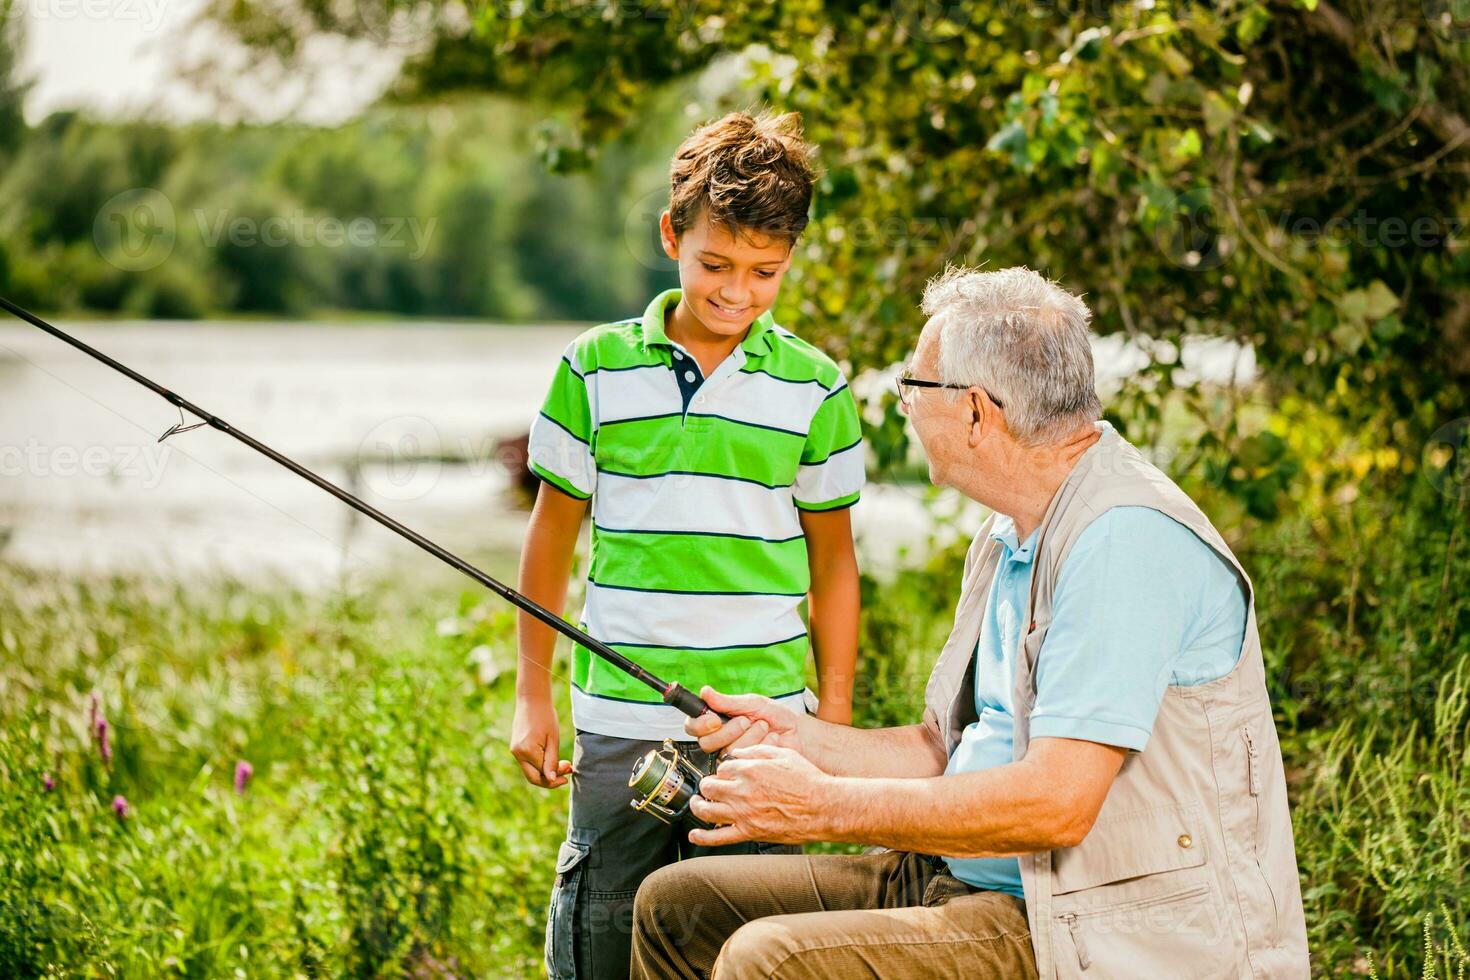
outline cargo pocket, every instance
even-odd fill
[[[1061,978],[1166,977],[1176,980],[1225,980],[1238,976],[1238,965],[1231,953],[1231,943],[1210,883],[1203,882],[1145,898],[1065,913],[1056,916],[1062,938],[1058,944],[1057,975]],[[1071,956],[1063,949],[1070,942]]]
[[[557,857],[555,882],[548,908],[544,952],[545,964],[548,980],[575,980],[576,973],[574,949],[575,927],[575,914],[592,845],[593,831],[571,828],[567,840],[561,844]]]
[[[1238,965],[1231,930],[1209,869],[1203,808],[1197,804],[1174,804],[1123,814],[1097,822],[1082,845],[1056,852],[1053,859],[1053,937],[1058,977],[1079,980],[1102,980],[1116,976],[1164,977],[1199,980],[1237,976]]]

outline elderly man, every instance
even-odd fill
[[[900,385],[901,402],[929,458],[930,476],[995,510],[967,557],[953,631],[929,679],[923,723],[885,730],[857,730],[825,723],[760,697],[702,693],[728,723],[708,714],[687,724],[706,751],[728,750],[718,772],[704,781],[693,812],[718,828],[690,833],[696,843],[837,841],[884,845],[882,854],[702,858],[666,867],[645,882],[636,899],[633,973],[642,977],[753,977],[1220,978],[1309,976],[1305,929],[1281,757],[1267,694],[1250,581],[1221,536],[1192,501],[1099,417],[1085,304],[1033,272],[1014,268],[990,273],[953,270],[931,284],[923,300],[928,319]]]

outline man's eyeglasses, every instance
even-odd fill
[[[900,404],[906,408],[910,406],[909,397],[906,389],[917,388],[963,390],[979,386],[955,383],[946,383],[938,381],[914,378],[907,370],[895,379]],[[997,408],[1004,409],[1003,403],[987,390],[982,387],[981,391],[986,391],[987,395]]]

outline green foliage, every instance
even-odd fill
[[[1391,426],[1420,441],[1462,403],[1470,365],[1470,254],[1462,247],[1470,76],[1454,26],[1415,1],[1168,3],[1015,11],[1002,4],[861,3],[834,8],[792,3],[476,8],[474,17],[440,16],[438,5],[356,4],[354,17],[323,4],[220,4],[215,17],[264,56],[294,57],[317,32],[410,44],[396,98],[485,89],[534,99],[533,107],[442,105],[430,111],[384,109],[334,131],[100,128],[62,115],[40,126],[0,192],[0,226],[7,234],[7,289],[24,301],[171,315],[210,309],[299,311],[307,305],[455,315],[588,317],[635,309],[661,275],[638,263],[623,240],[635,175],[656,172],[686,117],[667,102],[685,80],[721,63],[693,98],[704,116],[756,100],[803,112],[825,167],[812,224],[783,297],[782,317],[860,369],[902,359],[918,326],[914,306],[922,282],[948,262],[1033,265],[1088,295],[1100,330],[1140,342],[1151,361],[1119,397],[1113,418],[1141,442],[1177,386],[1193,387],[1177,356],[1182,338],[1201,334],[1249,343],[1271,395],[1300,394],[1349,424],[1353,438],[1388,446]],[[193,247],[201,201],[207,221],[295,215],[436,220],[424,255],[383,248]],[[160,188],[177,209],[182,242],[164,266],[120,276],[95,262],[87,231],[112,193],[135,186]],[[1202,420],[1211,431],[1210,462],[1257,516],[1270,518],[1301,465],[1226,412]],[[534,144],[558,173],[598,163],[595,180],[546,177],[505,148]],[[653,134],[640,158],[614,136],[635,126]]]
[[[74,580],[0,566],[0,870],[0,920],[0,973],[21,977],[87,971],[125,976],[278,976],[525,975],[535,971],[551,862],[565,817],[563,797],[526,788],[501,741],[511,713],[514,619],[496,600],[476,594],[413,597],[403,589],[372,587],[355,597],[313,597],[220,581],[179,586],[124,578]],[[1224,521],[1255,580],[1287,767],[1314,959],[1323,976],[1375,969],[1381,977],[1454,976],[1465,939],[1470,671],[1470,596],[1456,586],[1470,575],[1464,504],[1420,477],[1402,487],[1394,469],[1363,472],[1350,502],[1339,484],[1311,483],[1273,525],[1240,513]],[[948,629],[964,542],[889,581],[864,578],[858,725],[911,724],[920,708],[923,681]],[[87,722],[88,694],[95,690],[113,733],[111,765],[103,764]],[[1212,513],[1241,505],[1219,488],[1195,487]],[[256,776],[241,797],[229,780],[238,758],[252,761]],[[1287,443],[1300,453],[1312,444],[1296,425]],[[1437,912],[1427,961],[1423,914]],[[118,794],[132,807],[120,822],[110,808]]]
[[[548,126],[545,153],[558,166],[595,158],[606,139],[645,113],[667,83],[732,58],[711,77],[737,77],[722,97],[700,103],[706,116],[756,100],[803,113],[825,168],[810,228],[782,299],[784,319],[860,368],[887,365],[906,356],[918,324],[915,307],[922,283],[949,262],[1036,267],[1089,297],[1100,333],[1124,333],[1156,358],[1123,395],[1116,416],[1127,434],[1142,439],[1176,387],[1193,383],[1176,370],[1179,340],[1201,334],[1249,344],[1271,396],[1298,393],[1340,419],[1365,443],[1392,445],[1381,436],[1405,419],[1415,441],[1461,410],[1470,369],[1470,254],[1464,247],[1470,66],[1455,24],[1414,0],[1116,4],[1018,8],[993,2],[819,4],[786,2],[477,8],[474,21],[429,17],[402,84],[404,92],[505,91],[541,98],[574,123]],[[1300,466],[1241,420],[1226,414],[1200,420],[1214,430],[1214,463],[1258,517],[1272,517]],[[235,24],[271,25],[291,37],[363,32],[308,3],[288,22],[271,5],[229,4]]]
[[[324,789],[322,804],[330,824],[343,830],[328,852],[333,860],[333,879],[346,925],[344,970],[355,977],[408,973],[427,958],[442,960],[456,902],[465,895],[472,873],[466,855],[467,817],[478,809],[462,770],[450,767],[441,739],[458,737],[421,712],[422,684],[442,689],[449,677],[393,665],[362,696],[333,704],[322,720],[322,729],[311,741],[311,754],[319,766],[316,777]]]
[[[19,145],[25,134],[23,102],[30,83],[19,77],[17,64],[24,40],[24,26],[20,20],[18,5],[12,0],[0,0],[0,161],[6,160]]]
[[[505,319],[610,319],[638,311],[665,276],[628,248],[623,218],[644,187],[630,183],[647,161],[632,149],[611,152],[595,172],[551,175],[535,161],[531,148],[534,115],[508,99],[480,99],[421,111],[386,106],[333,130],[283,124],[248,128],[205,125],[171,128],[145,122],[102,122],[66,112],[53,115],[29,132],[0,177],[0,295],[43,309],[84,309],[150,317],[196,317],[232,311],[287,315],[330,309]]]
[[[872,728],[912,724],[922,715],[925,685],[935,659],[950,631],[960,569],[968,540],[936,554],[922,566],[904,571],[896,582],[886,582],[864,574],[861,579],[861,637],[859,645],[861,659],[854,688],[854,726]]]
[[[1444,976],[1462,975],[1470,962],[1464,955],[1463,929],[1470,913],[1465,904],[1467,855],[1470,841],[1462,818],[1470,801],[1467,698],[1470,694],[1470,659],[1465,659],[1436,685],[1432,722],[1421,727],[1416,720],[1405,733],[1390,714],[1375,722],[1342,724],[1300,754],[1309,771],[1298,810],[1297,832],[1314,844],[1300,852],[1314,951],[1336,974],[1356,962],[1362,953],[1343,940],[1350,935],[1377,954],[1374,958],[1380,976],[1413,976],[1417,966],[1428,977],[1440,966]],[[1421,910],[1432,907],[1441,913],[1442,947],[1431,939],[1432,925]],[[1423,944],[1412,942],[1422,922]]]
[[[0,974],[7,976],[511,976],[534,972],[555,847],[564,827],[564,796],[526,789],[502,741],[510,718],[505,686],[485,677],[481,662],[513,658],[511,617],[490,615],[476,596],[422,597],[406,605],[391,588],[369,588],[360,598],[313,597],[220,581],[182,587],[120,578],[76,581],[0,565],[0,820]],[[112,760],[104,763],[89,727],[89,695],[94,689],[111,730]],[[250,759],[256,772],[242,795],[230,783],[236,760]],[[425,628],[449,613],[472,625],[462,632]],[[111,804],[120,795],[129,805],[121,819]]]
[[[477,6],[471,18],[437,15],[445,5],[217,2],[214,17],[264,54],[291,60],[319,32],[410,44],[398,97],[494,91],[535,105],[380,110],[329,133],[278,127],[170,131],[56,115],[27,133],[0,181],[3,288],[20,301],[158,313],[332,305],[417,313],[592,316],[637,308],[661,274],[630,255],[623,226],[686,120],[669,99],[687,96],[705,117],[758,101],[802,112],[825,166],[813,215],[778,314],[859,371],[900,361],[913,343],[921,284],[949,262],[1036,267],[1088,297],[1100,333],[1125,336],[1148,360],[1109,401],[1109,415],[1136,443],[1154,448],[1228,536],[1253,574],[1289,777],[1315,966],[1325,975],[1463,976],[1470,606],[1464,480],[1432,459],[1430,434],[1464,415],[1470,357],[1470,251],[1464,248],[1470,47],[1437,5],[1410,0],[1245,0],[1085,5],[760,2]],[[120,974],[369,975],[445,965],[477,976],[524,973],[531,967],[557,821],[554,797],[527,792],[500,752],[489,762],[477,750],[486,716],[504,718],[507,627],[461,603],[450,630],[425,638],[411,609],[328,608],[224,587],[207,599],[140,593],[136,584],[62,586],[8,570],[0,592],[0,813],[18,829],[0,840],[0,885],[43,900],[0,909],[0,950],[15,973],[100,966]],[[413,215],[442,221],[419,260],[373,251],[270,255],[219,249],[185,233],[162,266],[127,274],[99,260],[94,221],[114,193],[156,187],[183,214]],[[891,583],[865,580],[859,724],[910,722],[948,619],[962,552],[953,548]],[[1199,335],[1245,344],[1260,380],[1250,388],[1200,385],[1181,352]],[[96,686],[119,723],[113,764],[96,759],[79,700]],[[883,472],[903,471],[906,436],[889,400],[868,431]],[[210,779],[247,751],[261,771],[242,801]],[[505,148],[524,132],[556,175],[596,167],[578,183],[532,170]],[[366,696],[308,697],[293,684],[310,676]],[[244,706],[215,689],[233,670],[261,700]],[[641,155],[620,135],[637,121],[660,132]],[[122,791],[135,811],[119,824],[107,803]],[[57,791],[37,790],[40,766],[56,769]]]

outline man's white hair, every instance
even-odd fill
[[[1101,403],[1096,393],[1089,327],[1090,311],[1083,301],[1031,270],[1019,266],[987,273],[953,266],[927,284],[921,309],[939,328],[939,375],[942,382],[981,386],[1003,405],[1002,411],[1010,432],[1025,446],[1057,444],[1101,416]]]

